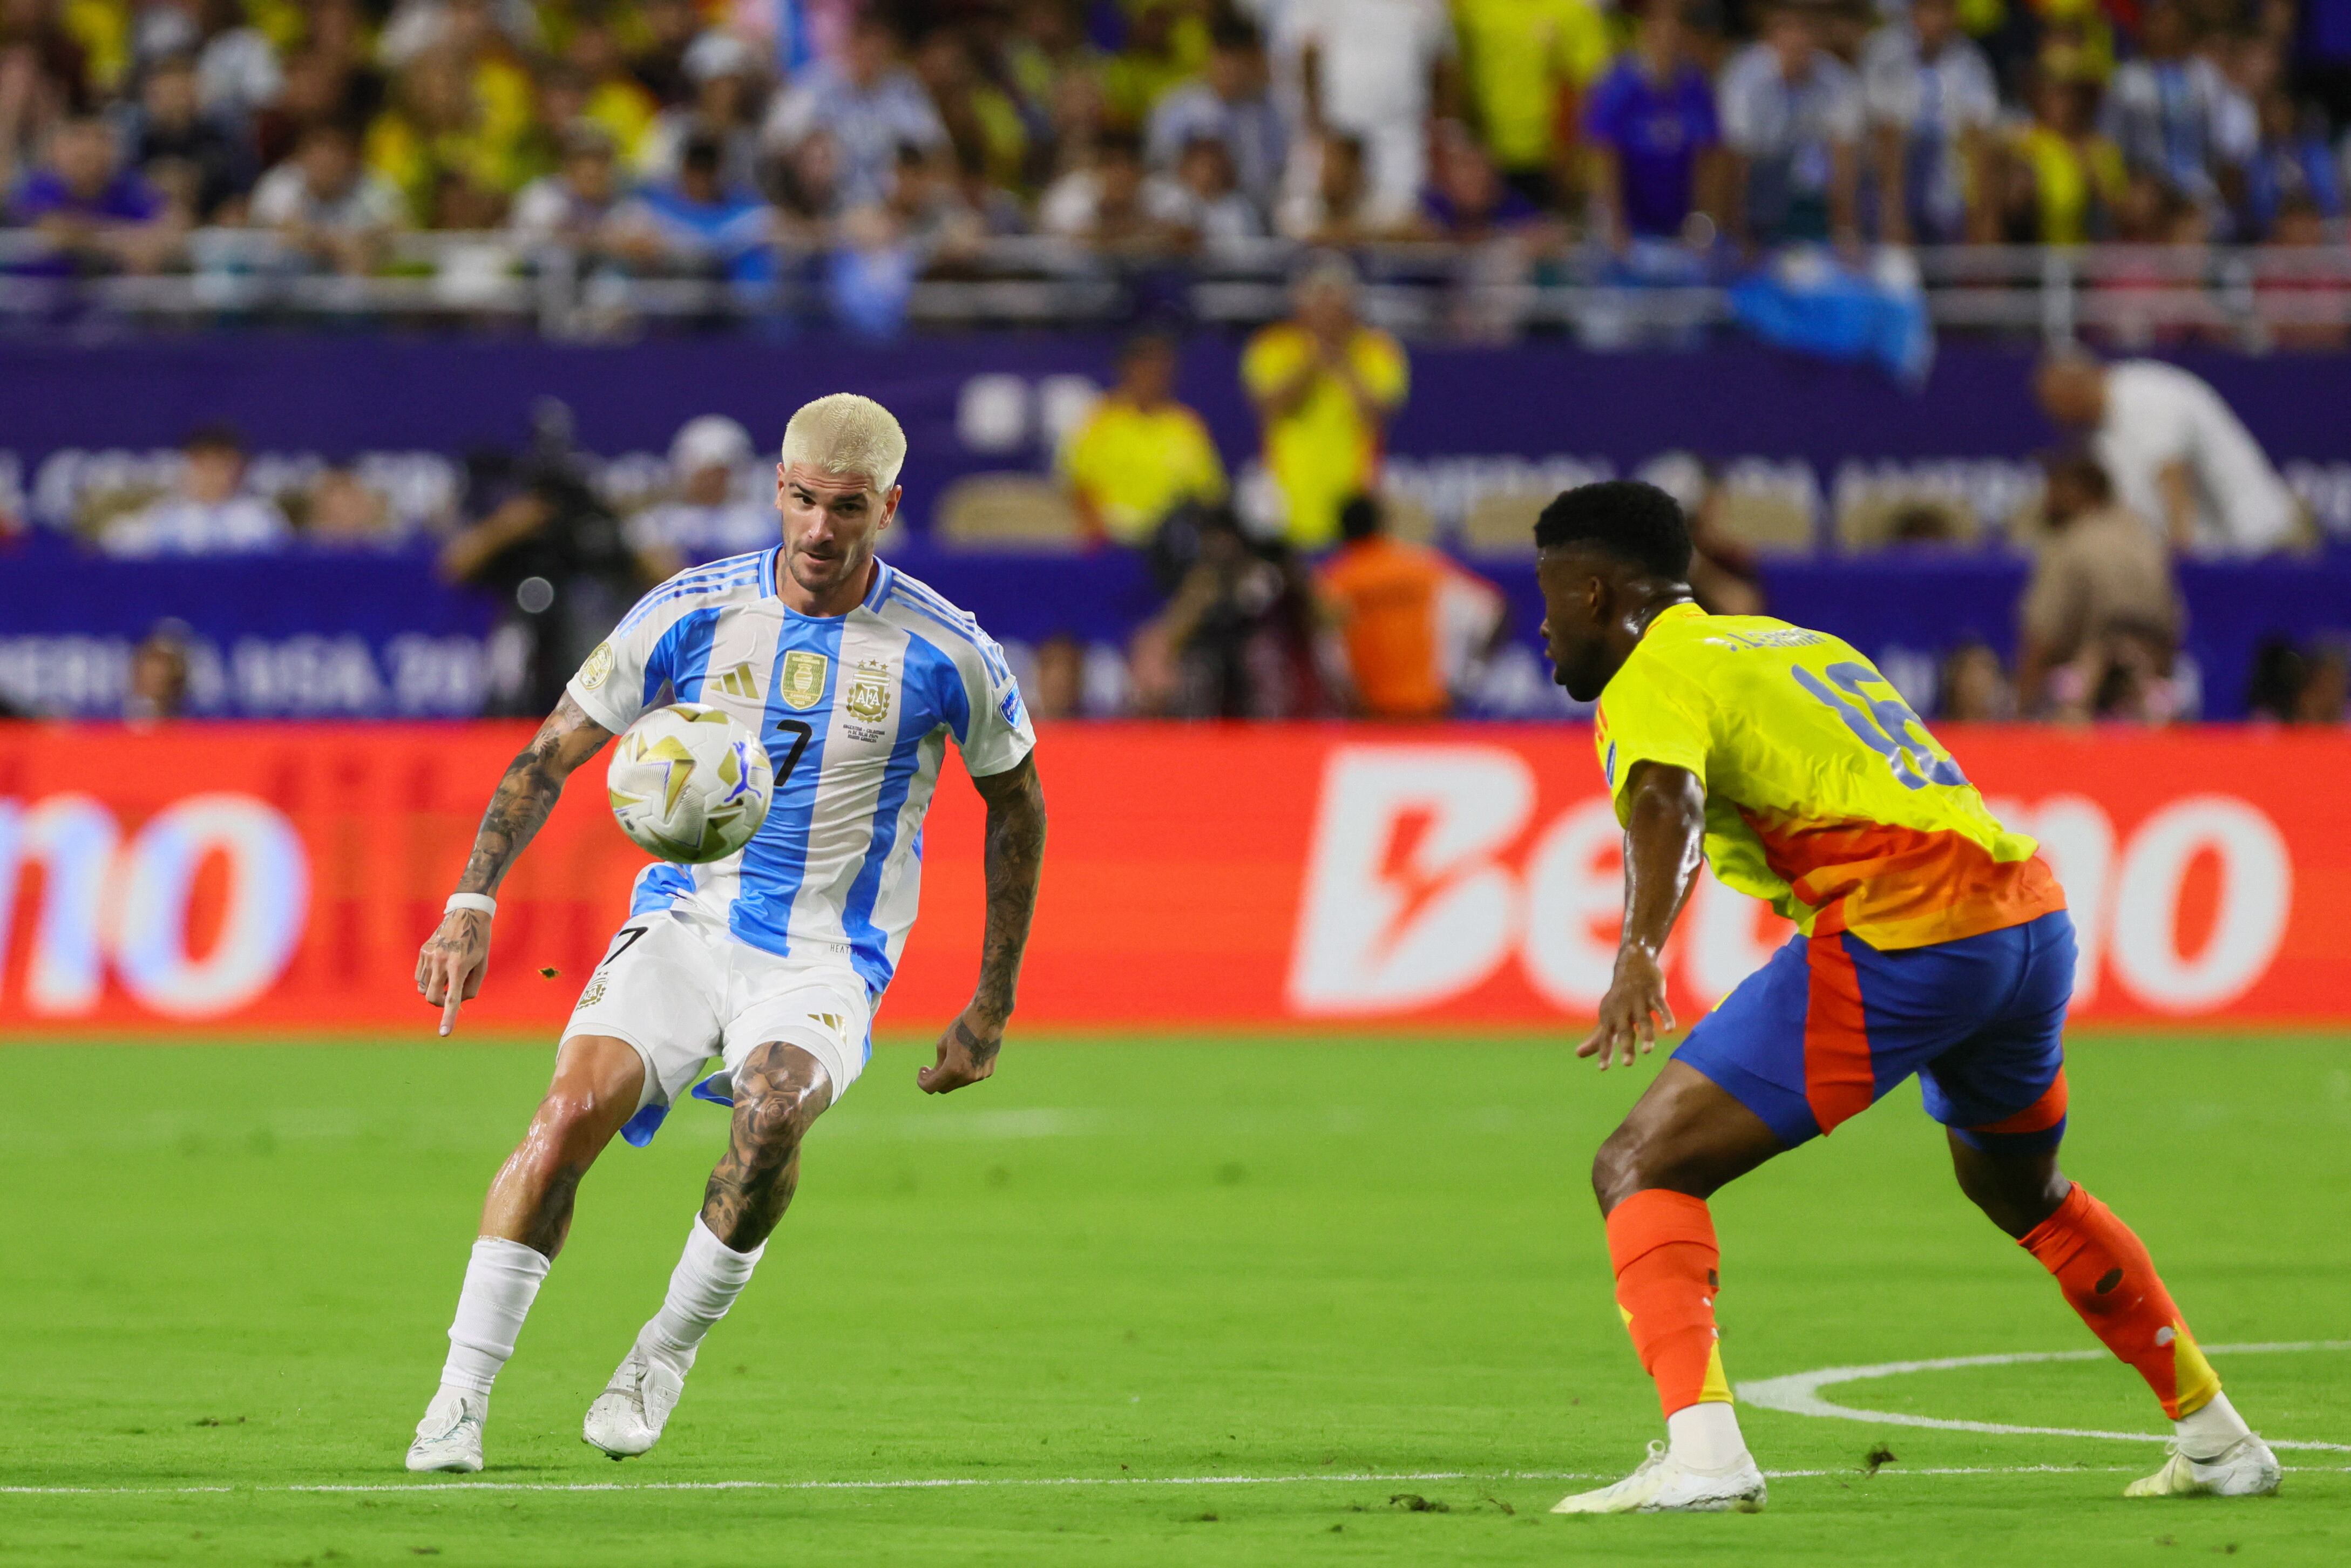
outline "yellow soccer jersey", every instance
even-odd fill
[[[1621,821],[1627,813],[1627,779],[1642,760],[1686,768],[1706,787],[1705,856],[1724,883],[1769,901],[1809,936],[1845,930],[1879,949],[1917,947],[2013,926],[2064,907],[2063,893],[2029,837],[2004,830],[1952,759],[1872,664],[1842,640],[1766,617],[1714,616],[1688,603],[1662,611],[1600,697],[1596,747]]]

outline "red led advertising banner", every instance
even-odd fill
[[[1022,1023],[1073,1028],[1562,1027],[1588,1015],[1606,985],[1619,907],[1619,840],[1583,727],[1432,727],[1068,726],[1048,729],[1038,754],[1051,821],[1044,895],[1020,992]],[[0,1024],[7,1035],[333,1032],[429,1037],[434,1017],[413,992],[414,955],[453,886],[482,807],[528,726],[190,726],[156,729],[17,724],[0,726]],[[2351,1022],[2351,735],[2247,730],[2095,732],[1957,728],[1940,735],[2007,823],[2035,835],[2066,889],[2083,944],[2074,1016],[2080,1021]],[[628,881],[645,860],[609,820],[598,758],[587,767],[502,890],[488,987],[465,1013],[466,1032],[552,1033],[623,918]],[[925,832],[922,914],[879,1023],[888,1032],[937,1025],[968,995],[982,927],[981,804],[951,760]],[[1766,908],[1708,879],[1683,916],[1668,965],[1681,1017],[1692,1018],[1754,968],[1785,932]]]

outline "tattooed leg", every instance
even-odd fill
[[[700,1217],[711,1234],[730,1249],[746,1253],[759,1247],[780,1220],[797,1187],[800,1145],[811,1124],[831,1104],[833,1092],[830,1077],[816,1058],[801,1048],[778,1040],[757,1047],[733,1078],[735,1104],[728,1148],[710,1176]]]
[[[524,1138],[494,1178],[484,1206],[479,1235],[518,1242],[551,1259],[560,1249],[570,1225],[577,1188],[586,1171],[634,1112],[641,1097],[644,1068],[635,1049],[613,1037],[580,1035],[563,1042],[555,1074]]]

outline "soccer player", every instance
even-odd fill
[[[706,865],[652,864],[637,876],[628,915],[563,1030],[551,1084],[519,1145],[492,1182],[449,1334],[452,1350],[405,1460],[410,1470],[479,1471],[489,1392],[569,1226],[579,1181],[615,1134],[641,1146],[714,1055],[724,1068],[693,1092],[733,1108],[728,1147],[715,1167],[664,1301],[586,1414],[583,1438],[617,1459],[645,1452],[657,1442],[703,1340],[744,1288],[793,1194],[809,1127],[852,1086],[870,1056],[870,1022],[915,917],[922,822],[950,738],[986,803],[987,925],[977,990],[916,1077],[925,1092],[946,1093],[991,1076],[1008,1018],[1037,891],[1045,825],[1029,719],[1000,650],[969,616],[874,555],[897,510],[906,441],[894,417],[871,399],[839,393],[803,406],[787,425],[777,471],[781,546],[684,571],[645,596],[579,670],[554,712],[499,783],[441,925],[421,952],[416,983],[447,1034],[484,979],[496,887],[552,808],[566,778],[662,696],[719,706],[755,729],[774,762],[774,803],[740,853]]]
[[[1649,485],[1613,481],[1565,492],[1544,508],[1536,530],[1549,650],[1558,682],[1579,700],[1599,700],[1598,757],[1625,831],[1625,916],[1612,982],[1579,1056],[1628,1064],[1674,1025],[1659,956],[1705,859],[1725,883],[1771,902],[1800,932],[1696,1027],[1599,1152],[1593,1168],[1624,1318],[1667,1416],[1668,1437],[1627,1479],[1562,1500],[1557,1512],[1760,1510],[1767,1489],[1736,1422],[1717,1341],[1718,1249],[1706,1199],[1725,1184],[1857,1114],[1915,1072],[1947,1137],[1961,1190],[2050,1272],[2095,1334],[2143,1376],[2177,1427],[2172,1456],[2126,1495],[2258,1495],[2276,1490],[2278,1463],[2234,1410],[2136,1235],[2057,1165],[2068,1104],[2060,1037],[2076,957],[2062,891],[2030,838],[2007,831],[1882,674],[1841,640],[1761,616],[1708,616],[1691,601],[1689,533],[1675,501]]]

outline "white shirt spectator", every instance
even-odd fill
[[[768,119],[763,136],[772,148],[788,149],[814,130],[823,129],[839,148],[841,192],[846,205],[877,203],[886,196],[900,143],[909,143],[928,154],[946,148],[948,138],[942,121],[917,78],[904,68],[893,68],[862,89],[831,64],[820,64],[800,82],[778,96]]]
[[[1358,138],[1364,144],[1369,214],[1376,224],[1401,223],[1414,212],[1426,178],[1426,145],[1434,69],[1458,53],[1450,16],[1441,0],[1287,0],[1279,20],[1279,54],[1294,74],[1310,45],[1318,56],[1321,110],[1327,126]]]
[[[2217,200],[2215,176],[2221,166],[2241,166],[2253,157],[2258,135],[2258,117],[2209,60],[2198,55],[2172,60],[2133,59],[2116,68],[2105,103],[2105,131],[2119,145],[2131,169],[2155,173],[2181,193],[2198,200]]]
[[[1143,204],[1145,214],[1155,221],[1187,230],[1210,246],[1261,237],[1265,228],[1252,203],[1237,190],[1211,197],[1196,193],[1174,178],[1155,175],[1144,186]]]
[[[732,501],[711,507],[677,500],[647,507],[630,519],[626,530],[629,542],[640,550],[667,547],[691,565],[769,548],[778,542],[780,523],[775,507]]]
[[[2256,441],[2210,386],[2194,374],[2168,363],[2143,360],[2116,362],[2106,369],[2105,415],[2092,444],[2114,483],[2117,501],[2146,519],[2158,520],[2168,516],[2160,481],[2162,472],[2175,463],[2189,466],[2197,497],[2197,538],[2201,548],[2220,552],[2260,553],[2287,543],[2298,521],[2298,503]]]
[[[1862,93],[1870,120],[1901,127],[1909,141],[1912,166],[1904,182],[1914,212],[1923,206],[1951,240],[1964,214],[1964,170],[1960,152],[1967,132],[1991,129],[2001,111],[1997,84],[1982,52],[1964,36],[1947,39],[1932,59],[1923,58],[1917,36],[1907,23],[1895,23],[1871,36],[1860,58]]]
[[[507,228],[516,236],[535,243],[577,238],[594,230],[617,208],[617,199],[592,201],[580,195],[561,174],[549,174],[530,182],[517,193],[508,214]]]
[[[117,521],[100,535],[100,548],[108,554],[129,558],[151,558],[171,555],[208,555],[267,551],[283,548],[293,533],[284,513],[275,503],[252,496],[237,496],[218,503],[207,503],[179,497],[166,497],[140,513]]]
[[[1154,169],[1172,169],[1189,141],[1203,137],[1222,141],[1230,154],[1238,184],[1253,201],[1268,204],[1273,199],[1287,160],[1287,136],[1279,112],[1267,96],[1228,101],[1205,80],[1195,80],[1171,89],[1150,112],[1145,139],[1147,159]]]
[[[1857,142],[1863,127],[1863,100],[1854,74],[1826,50],[1815,50],[1806,75],[1792,82],[1783,76],[1777,55],[1767,44],[1755,43],[1737,53],[1724,68],[1718,91],[1724,143],[1757,164],[1785,164],[1793,190],[1816,193],[1825,190],[1830,180],[1829,148],[1833,142]]]
[[[255,187],[250,207],[250,221],[256,227],[277,227],[297,223],[326,232],[361,233],[400,226],[406,212],[399,192],[379,176],[362,171],[338,197],[321,198],[313,193],[298,161],[289,160],[266,173]]]

